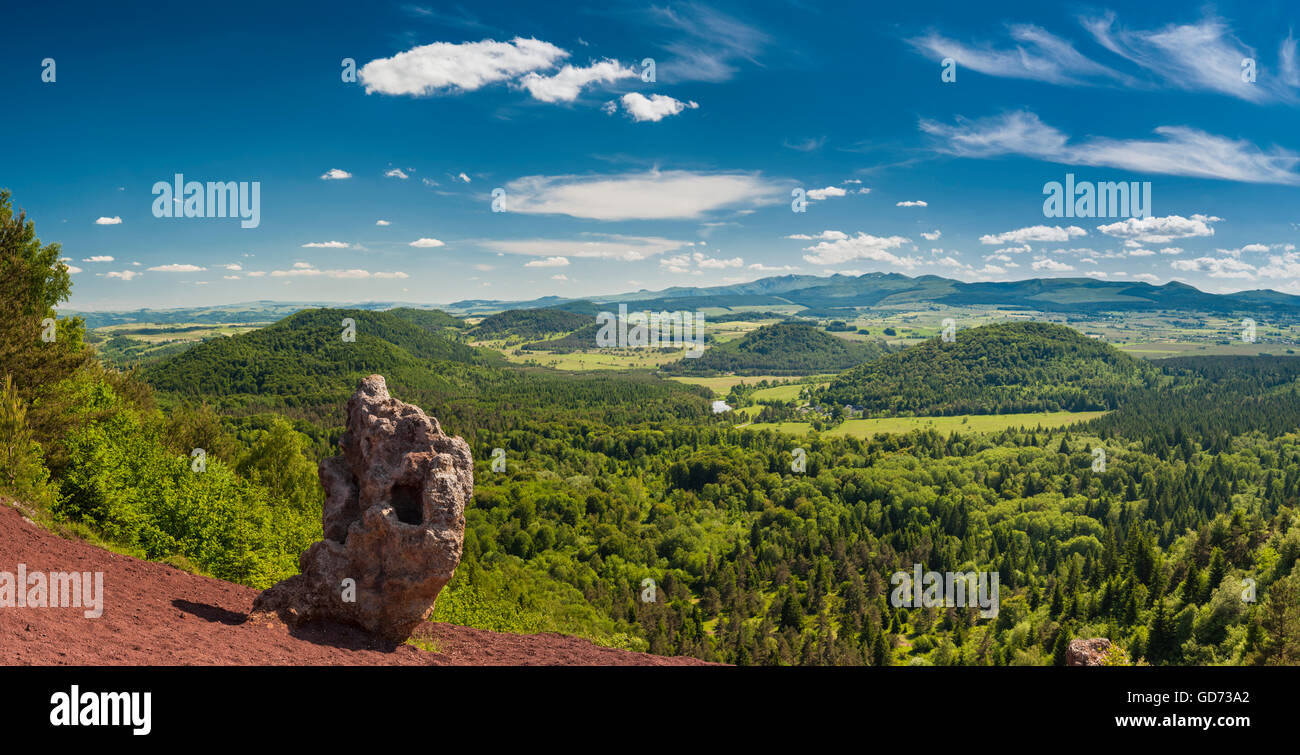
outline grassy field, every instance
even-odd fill
[[[90,332],[90,340],[100,357],[117,367],[146,364],[152,361],[176,354],[194,344],[210,338],[232,336],[264,327],[266,323],[214,324],[192,323],[131,323],[99,327]]]
[[[134,323],[130,324],[107,326],[96,329],[95,332],[108,338],[121,336],[148,343],[164,343],[178,341],[196,341],[217,336],[230,336],[264,327],[267,323],[239,324],[165,323]]]
[[[733,386],[741,384],[756,384],[763,381],[776,382],[791,381],[791,376],[744,376],[728,375],[711,377],[673,376],[668,379],[690,384],[707,386],[718,398],[727,395]],[[798,393],[803,384],[795,382],[755,391],[755,397],[772,399],[782,396],[779,400],[792,400],[798,397]]]
[[[614,370],[637,369],[651,369],[684,358],[685,349],[661,350],[627,348],[619,349],[596,350],[558,354],[545,351],[528,351],[518,355],[511,351],[502,351],[510,361],[518,363],[534,363],[560,370],[582,371],[599,369]]]
[[[1152,359],[1181,356],[1196,356],[1219,355],[1254,356],[1263,353],[1282,356],[1295,355],[1300,349],[1297,345],[1270,343],[1158,343],[1123,344],[1116,346],[1121,350],[1134,356]]]
[[[763,400],[794,401],[798,399],[801,391],[809,384],[806,383],[791,383],[789,384],[760,389],[751,394],[755,401]],[[822,381],[815,384],[819,389],[826,386],[830,383]]]
[[[903,433],[920,429],[932,429],[945,434],[952,431],[975,432],[991,432],[1013,427],[1033,427],[1056,428],[1101,417],[1106,412],[1045,412],[1036,413],[989,415],[964,415],[937,417],[903,417],[848,420],[823,434],[829,436],[847,436],[863,438],[882,433]],[[785,422],[751,424],[748,428],[757,430],[771,429],[796,435],[806,434],[812,426],[808,423]]]

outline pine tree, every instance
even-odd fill
[[[1053,648],[1053,665],[1058,666],[1065,666],[1070,642],[1072,638],[1072,633],[1069,623],[1060,625]]]

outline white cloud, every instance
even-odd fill
[[[963,157],[987,158],[1008,155],[1023,155],[1061,164],[1119,168],[1136,172],[1211,178],[1251,183],[1300,184],[1300,175],[1293,170],[1300,161],[1300,154],[1276,147],[1266,151],[1244,140],[1234,140],[1184,126],[1162,126],[1154,129],[1157,139],[1118,139],[1095,137],[1072,143],[1064,133],[1043,123],[1031,112],[1019,111],[974,121],[959,117],[955,126],[924,119],[919,122],[921,130],[941,141],[938,151]]]
[[[752,263],[747,268],[759,272],[789,272],[797,270],[797,266],[786,265],[780,266],[770,266],[759,263]]]
[[[896,206],[901,207],[927,207],[927,202],[920,200],[909,200],[907,201],[901,201],[896,203]]]
[[[93,222],[97,225],[115,225],[123,223],[120,216],[106,217],[101,216]]]
[[[242,266],[236,262],[231,264],[221,265],[221,267],[229,271],[235,272],[242,271]]]
[[[939,239],[942,235],[940,230],[937,229],[931,232],[923,232],[920,234],[923,239],[930,241],[934,241]]]
[[[980,237],[980,242],[987,245],[1012,244],[1020,245],[1030,241],[1049,242],[1066,242],[1073,238],[1087,235],[1087,231],[1077,226],[1068,227],[1037,225],[996,234],[984,235]],[[1022,249],[1005,251],[1029,251],[1028,246]]]
[[[391,225],[391,222],[386,220],[381,219],[376,221],[375,226],[387,226]]]
[[[467,184],[471,183],[471,179],[465,172],[459,172],[454,178],[459,180]]]
[[[560,267],[567,266],[571,263],[566,257],[560,256],[554,256],[542,259],[529,261],[525,265],[525,267]]]
[[[1216,258],[1206,257],[1202,257],[1194,259],[1171,261],[1171,268],[1182,271],[1207,273],[1211,278],[1236,278],[1253,279],[1256,267],[1231,257]]]
[[[352,174],[346,171],[336,168],[332,168],[319,177],[323,180],[339,180],[351,178]]]
[[[188,264],[181,264],[173,263],[157,266],[150,267],[146,269],[151,272],[197,272],[206,271],[205,267]]]
[[[691,260],[689,255],[676,255],[676,256],[664,258],[659,261],[660,266],[673,273],[682,274],[686,274],[691,272],[690,267]]]
[[[135,271],[130,270],[120,271],[121,272],[116,271],[107,273],[105,277],[121,279],[125,281],[129,281],[142,274]]]
[[[372,60],[359,69],[358,78],[367,93],[419,96],[449,94],[466,91],[473,91],[490,84],[506,81],[530,72],[549,69],[570,54],[564,50],[541,40],[517,37],[509,42],[498,42],[489,39],[478,42],[454,43],[440,42],[416,47],[388,58]]]
[[[839,187],[830,186],[820,189],[811,189],[806,191],[807,198],[818,201],[831,197],[841,197],[846,195],[847,191]]]
[[[76,274],[84,272],[83,269],[74,265],[69,265],[65,263],[65,265],[69,274]]]
[[[630,92],[620,98],[623,108],[636,122],[657,122],[666,117],[677,115],[686,109],[695,109],[700,106],[694,101],[683,102],[667,95],[651,94],[648,98],[638,92]]]
[[[409,246],[420,248],[435,248],[445,246],[444,242],[435,238],[423,237],[409,243]]]
[[[533,176],[521,178],[506,185],[508,211],[529,214],[551,214],[602,220],[665,219],[693,219],[711,211],[738,205],[755,205],[780,201],[781,186],[752,173],[713,173],[679,170],[603,176]]]
[[[571,102],[577,99],[584,87],[594,83],[610,83],[621,79],[638,77],[638,72],[630,68],[625,68],[616,61],[607,59],[585,67],[566,65],[555,75],[545,76],[535,72],[530,72],[520,80],[519,84],[531,94],[533,98],[543,102]]]
[[[743,258],[739,257],[735,257],[730,259],[710,258],[700,253],[695,253],[693,257],[698,267],[705,269],[714,269],[739,268],[743,266]]]
[[[349,244],[344,242],[336,241],[328,241],[326,242],[310,242],[300,245],[304,248],[333,248],[338,249],[345,248],[349,248]]]
[[[600,234],[589,234],[584,238],[573,240],[564,239],[490,240],[479,242],[479,246],[502,253],[546,257],[569,257],[607,259],[625,261],[638,261],[689,247],[692,242],[656,237],[641,237]]]
[[[82,262],[92,263],[113,262],[115,257],[107,255],[97,255],[86,258],[82,258]]]
[[[393,177],[405,180],[409,178],[408,174],[399,168],[394,168],[385,172],[383,176],[389,177]]]
[[[1258,273],[1261,277],[1273,279],[1284,278],[1300,278],[1300,255],[1293,251],[1289,251],[1284,254],[1271,256],[1267,265],[1259,268]]]
[[[1221,218],[1200,214],[1194,214],[1190,218],[1174,215],[1159,217],[1129,218],[1114,223],[1097,226],[1101,233],[1111,236],[1149,244],[1164,244],[1176,238],[1214,236],[1214,230],[1210,223],[1221,221]]]
[[[841,234],[843,238],[822,241],[804,249],[810,253],[803,256],[804,260],[812,264],[821,265],[835,265],[854,260],[865,259],[893,264],[907,268],[914,267],[919,261],[914,258],[902,258],[888,250],[897,249],[911,240],[901,236],[879,237],[860,232],[856,236],[850,237],[846,234]]]
[[[402,279],[410,277],[403,272],[372,272],[360,269],[353,269],[343,270],[339,269],[329,270],[323,270],[312,267],[306,263],[295,263],[294,268],[289,270],[275,270],[268,273],[272,277],[323,277],[335,279]],[[254,272],[248,275],[255,276]]]
[[[812,240],[835,241],[844,240],[849,238],[848,234],[840,231],[830,230],[826,230],[816,235],[796,234],[789,235],[784,238],[798,240]]]
[[[1031,266],[1034,271],[1061,272],[1066,272],[1076,270],[1073,266],[1053,260],[1044,258],[1033,262]]]
[[[1140,273],[1133,276],[1134,279],[1151,283],[1156,283],[1160,279],[1156,275],[1149,273]]]

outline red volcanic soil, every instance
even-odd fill
[[[702,662],[689,658],[671,658],[598,647],[585,640],[556,634],[513,635],[432,622],[417,630],[417,638],[433,641],[440,650],[431,653],[406,644],[395,646],[357,628],[320,621],[292,630],[276,620],[268,625],[244,622],[258,590],[103,550],[85,542],[64,539],[26,520],[18,511],[0,501],[0,571],[16,575],[21,562],[29,572],[104,572],[103,615],[86,619],[82,608],[0,607],[0,665],[610,665],[696,665]]]

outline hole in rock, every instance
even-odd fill
[[[423,505],[420,486],[415,485],[395,485],[391,491],[391,501],[400,522],[417,525],[422,524]]]

